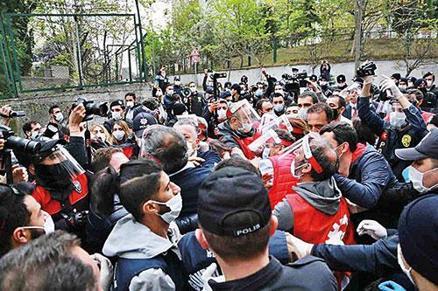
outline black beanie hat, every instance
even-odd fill
[[[438,195],[436,193],[423,196],[415,200],[406,206],[400,217],[398,226],[400,246],[402,251],[403,256],[408,264],[416,271],[431,282],[438,285]]]

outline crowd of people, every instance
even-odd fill
[[[49,121],[46,125],[37,120],[27,121],[22,128],[26,140],[19,142],[2,127],[0,131],[0,150],[3,155],[0,190],[0,290],[403,290],[438,290],[438,104],[438,89],[434,73],[429,72],[420,78],[403,78],[398,72],[376,83],[376,68],[365,64],[352,81],[342,75],[332,76],[330,65],[324,60],[319,75],[304,76],[295,69],[278,79],[262,69],[263,78],[255,84],[249,84],[246,75],[238,82],[222,82],[225,76],[206,70],[201,91],[194,82],[183,84],[177,76],[171,81],[164,66],[158,71],[150,97],[127,93],[122,99],[110,101],[108,117],[92,119],[83,102],[65,108],[55,104],[48,109]],[[1,123],[6,126],[10,124],[12,108],[4,105],[0,110]]]

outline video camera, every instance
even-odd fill
[[[6,143],[5,144],[5,148],[8,149],[24,152],[33,154],[37,152],[41,148],[41,144],[39,142],[33,141],[23,138],[16,136],[15,135],[14,131],[10,128],[6,126],[2,125],[0,125],[0,137],[4,139]]]
[[[227,74],[225,73],[214,73],[212,76],[213,81],[215,79],[226,78],[227,76]]]
[[[211,77],[213,81],[214,99],[216,101],[218,100],[219,94],[218,90],[217,79],[224,78],[228,77],[226,73],[213,73],[211,76]]]
[[[367,76],[371,76],[375,75],[375,71],[377,68],[377,66],[371,61],[366,61],[360,65],[356,71],[356,76],[360,78],[366,77]]]
[[[191,88],[186,88],[188,87],[184,88],[183,88],[180,93],[182,94],[180,95],[184,98],[185,98],[189,97],[192,93],[193,92],[189,89]]]
[[[0,114],[2,118],[3,117],[6,118],[11,118],[22,117],[26,116],[25,112],[23,111],[11,111],[9,114],[9,115]]]
[[[298,69],[294,68],[292,68],[292,75],[286,73],[282,75],[282,79],[286,81],[284,87],[286,92],[287,91],[290,95],[295,97],[299,95],[300,93],[300,88],[305,88],[307,84],[306,78],[308,77],[307,72],[298,73]]]
[[[94,114],[102,117],[106,117],[108,114],[109,109],[107,103],[107,102],[96,103],[93,101],[87,101],[86,99],[82,98],[78,98],[73,106],[73,108],[81,104],[85,107],[86,113],[85,117],[84,117],[83,121],[88,121],[94,118]]]
[[[0,153],[0,175],[6,175],[8,185],[13,183],[12,170],[12,162],[11,151],[13,150],[17,153],[15,154],[22,153],[26,154],[30,156],[34,154],[40,150],[41,146],[40,142],[33,141],[16,136],[12,129],[4,125],[0,125],[0,137],[5,140],[5,144],[4,148]]]

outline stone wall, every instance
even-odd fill
[[[17,135],[23,136],[21,128],[24,123],[30,120],[34,120],[38,121],[44,126],[49,121],[48,109],[53,105],[58,104],[63,112],[66,118],[72,103],[79,97],[100,102],[111,102],[118,99],[123,99],[126,93],[130,92],[134,92],[138,97],[142,98],[151,96],[151,87],[146,84],[130,84],[128,85],[120,85],[94,89],[79,90],[57,93],[52,92],[48,93],[29,94],[23,95],[18,98],[10,99],[4,99],[0,100],[0,106],[8,104],[16,111],[26,111],[26,117],[14,119],[12,120],[11,125]]]

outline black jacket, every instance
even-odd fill
[[[270,261],[268,265],[257,272],[245,278],[220,283],[209,279],[208,283],[212,290],[246,290],[244,291],[256,290],[337,290],[337,284],[335,278],[330,270],[323,260],[310,256],[308,256],[289,265],[281,265],[279,261],[273,257],[270,257]]]

